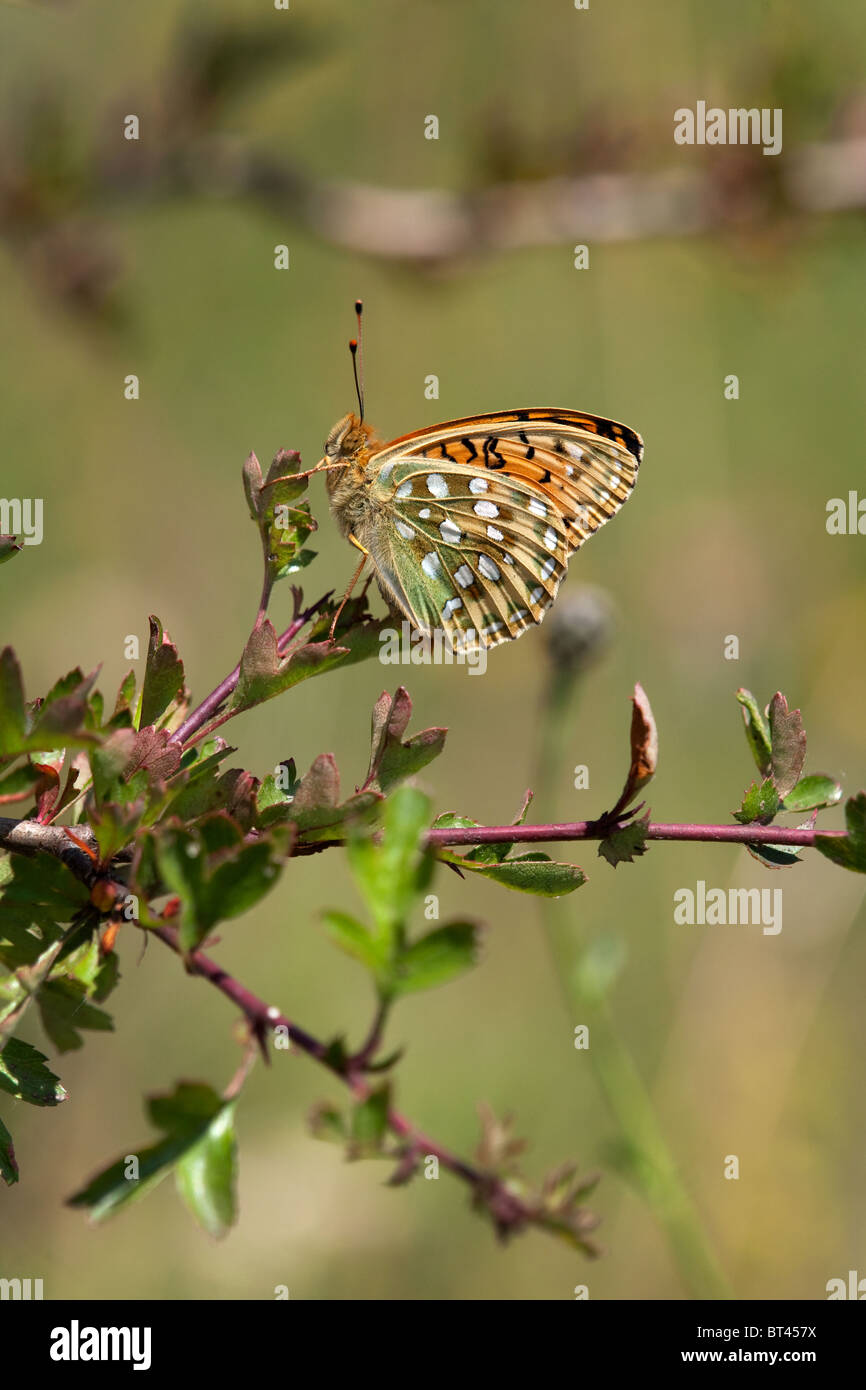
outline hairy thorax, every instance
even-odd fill
[[[332,511],[340,529],[346,537],[364,530],[376,508],[370,497],[366,470],[374,440],[372,429],[353,415],[346,415],[332,430],[325,444],[324,462],[330,465],[325,478]]]

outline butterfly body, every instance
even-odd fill
[[[370,557],[383,597],[425,635],[441,627],[456,650],[493,646],[516,637],[543,618],[554,599],[571,554],[624,504],[634,485],[642,455],[642,440],[629,426],[565,409],[532,408],[457,419],[382,444],[356,415],[345,416],[329,434],[324,456],[331,507],[342,532]]]

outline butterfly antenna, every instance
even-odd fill
[[[359,406],[361,423],[365,415],[365,404],[362,335],[362,321],[363,305],[361,300],[356,300],[355,305],[358,327],[358,338],[350,341],[350,350],[352,354],[355,388]]]

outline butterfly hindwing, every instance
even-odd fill
[[[531,409],[454,421],[398,439],[371,454],[366,468],[377,520],[363,540],[384,585],[417,628],[428,633],[441,626],[455,647],[491,646],[520,635],[528,626],[540,622],[555,596],[571,554],[623,505],[635,483],[642,450],[640,438],[623,425],[565,410]]]

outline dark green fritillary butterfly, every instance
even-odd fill
[[[381,444],[363,421],[363,395],[359,388],[362,416],[346,415],[328,435],[323,461],[332,510],[341,530],[371,561],[383,598],[424,635],[442,628],[455,651],[489,648],[516,637],[543,620],[556,595],[571,555],[623,505],[634,487],[642,455],[642,439],[628,426],[567,409],[538,408],[504,411],[452,420]]]

